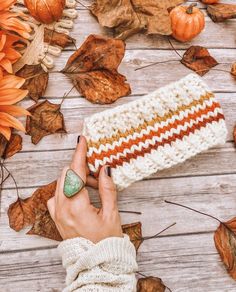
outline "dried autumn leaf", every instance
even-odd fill
[[[236,146],[236,126],[235,124],[233,134],[235,146]]]
[[[206,48],[199,46],[190,46],[192,47],[188,48],[183,57],[181,61],[182,64],[199,74],[201,76],[205,75],[210,69],[218,64],[218,62],[211,56]]]
[[[156,277],[149,277],[145,278],[140,278],[137,283],[137,292],[165,292],[166,287],[160,278]]]
[[[1,133],[0,135],[0,157],[3,158],[5,151],[8,141]]]
[[[228,272],[233,279],[236,280],[236,227],[236,217],[235,217],[230,220],[226,222],[220,224],[216,231],[215,232],[214,239],[216,248],[220,255],[221,259],[225,265]]]
[[[125,45],[123,41],[104,37],[102,36],[90,35],[81,46],[69,59],[65,67],[62,71],[65,75],[72,79],[74,85],[80,93],[86,97],[89,101],[102,104],[111,103],[123,96],[131,94],[131,92],[129,84],[125,83],[126,77],[118,73],[117,69],[124,56],[125,49]]]
[[[131,241],[134,245],[137,252],[139,248],[143,241],[142,234],[142,228],[141,230],[142,225],[141,222],[138,222],[129,224],[122,225],[122,227],[123,233],[127,234],[130,238]]]
[[[99,22],[102,26],[110,28],[114,28],[116,36],[121,39],[125,39],[131,35],[144,30],[149,34],[153,34],[170,35],[172,32],[171,27],[171,23],[168,10],[169,9],[183,3],[186,0],[115,0],[107,1],[105,0],[95,0],[90,9],[92,14],[96,16]]]
[[[215,22],[222,22],[228,19],[236,18],[236,6],[235,4],[231,4],[217,3],[219,4],[209,5],[207,7],[207,12],[211,19]]]
[[[232,77],[233,75],[236,80],[236,78],[236,62],[232,64],[231,71]]]
[[[19,231],[26,226],[31,225],[35,223],[36,216],[36,212],[45,211],[45,208],[47,208],[47,201],[54,195],[56,188],[56,180],[54,182],[39,188],[34,192],[32,196],[26,199],[22,199],[18,198],[16,202],[12,203],[9,207],[8,211],[9,223],[10,227],[16,231]]]
[[[54,104],[46,100],[31,107],[27,110],[31,113],[31,116],[28,116],[26,122],[26,132],[31,136],[32,144],[36,144],[45,136],[56,133],[66,133],[63,114],[60,111],[60,104]]]
[[[27,234],[32,235],[36,235],[40,236],[59,241],[62,241],[62,238],[58,230],[57,229],[55,224],[51,217],[49,212],[45,205],[45,210],[37,210],[36,212],[35,221],[33,226],[27,233]]]
[[[46,28],[44,28],[44,42],[49,44],[52,45],[56,45],[62,47],[60,48],[64,48],[73,44],[75,44],[76,40],[68,35],[63,33],[59,33],[53,30]]]
[[[41,98],[44,94],[48,84],[49,74],[43,70],[43,69],[40,64],[36,65],[25,65],[22,69],[17,72],[17,76],[19,76],[25,78],[26,80],[22,87],[22,89],[26,89],[30,92],[28,94],[30,98],[37,102],[39,98]]]
[[[4,158],[8,158],[19,152],[22,148],[22,137],[18,134],[13,133],[12,135],[11,133],[11,137],[9,141],[6,146],[6,148],[4,154]]]

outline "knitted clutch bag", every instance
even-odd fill
[[[146,96],[134,101],[93,115],[85,119],[83,133],[87,139],[88,145],[88,150],[87,157],[90,170],[96,177],[102,165],[110,165],[112,168],[112,177],[119,190],[125,188],[134,182],[142,179],[160,170],[168,168],[189,158],[215,145],[225,143],[227,132],[223,113],[219,103],[216,100],[213,94],[199,76],[195,74],[191,74],[176,82],[161,88]]]

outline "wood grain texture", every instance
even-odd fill
[[[174,227],[165,232],[162,237],[144,242],[138,256],[139,270],[148,275],[159,276],[175,292],[236,292],[236,284],[227,274],[214,247],[212,232],[217,228],[218,223],[211,219],[178,207],[164,203],[165,199],[184,204],[216,216],[222,220],[228,220],[236,214],[236,157],[232,134],[235,122],[236,102],[236,82],[229,73],[212,70],[203,77],[215,93],[223,108],[229,133],[226,144],[207,151],[171,169],[162,171],[141,182],[137,182],[119,194],[119,210],[141,211],[143,215],[122,214],[123,224],[141,220],[144,236],[152,235],[174,222],[178,223]],[[30,143],[30,137],[23,134],[23,150],[7,161],[6,165],[14,176],[19,187],[20,197],[25,198],[31,195],[36,187],[52,181],[58,176],[62,167],[70,162],[78,135],[82,130],[83,118],[92,114],[136,99],[160,87],[178,79],[192,72],[178,62],[160,64],[142,70],[134,71],[139,67],[155,62],[179,59],[164,36],[147,36],[140,33],[126,40],[126,53],[119,70],[125,75],[132,88],[132,95],[121,99],[111,105],[97,105],[89,103],[76,90],[72,91],[63,104],[62,108],[68,133],[67,135],[53,135],[46,137],[36,146]],[[0,225],[0,291],[7,292],[25,291],[30,292],[60,292],[64,286],[65,272],[61,265],[61,260],[55,248],[58,242],[34,236],[25,235],[26,230],[16,233],[8,227],[7,207],[17,198],[14,183],[9,179],[4,186],[2,194]],[[217,68],[229,71],[231,65],[236,59],[236,20],[230,20],[224,23],[213,23],[206,13],[204,4],[194,0],[189,0],[187,4],[196,2],[206,17],[206,27],[203,33],[190,43],[179,43],[172,39],[173,44],[182,55],[190,45],[201,45],[207,47],[212,55],[221,63]],[[114,32],[101,27],[87,9],[78,4],[78,15],[72,35],[77,41],[77,48],[81,45],[86,37],[92,33],[112,36]],[[72,85],[68,78],[59,73],[50,74],[49,85],[45,95],[51,102],[60,103],[62,96],[71,89]],[[56,65],[54,71],[62,70],[69,56],[74,52],[75,47],[69,47],[59,58],[55,58]],[[96,191],[90,190],[91,200],[99,207],[99,199]],[[26,99],[21,105],[28,107],[34,103]],[[92,0],[80,0],[85,5],[90,5]],[[225,0],[222,2],[234,4],[236,0]]]
[[[218,291],[225,292],[235,292],[235,283],[227,274],[214,248],[213,237],[212,233],[203,234],[171,237],[169,236],[164,236],[157,239],[144,242],[140,248],[138,257],[139,267],[139,271],[149,275],[153,275],[161,277],[166,284],[175,292],[214,292]],[[34,291],[53,292],[60,292],[64,286],[65,272],[61,265],[61,261],[56,249],[44,249],[42,250],[33,250],[16,253],[5,253],[1,255],[0,280],[0,286],[3,291],[12,292],[21,291],[30,292]]]

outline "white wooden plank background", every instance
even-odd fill
[[[236,102],[236,82],[229,73],[211,71],[203,77],[215,93],[223,108],[229,132],[226,144],[207,151],[174,168],[160,172],[141,182],[136,183],[119,194],[119,210],[140,210],[142,215],[121,214],[124,223],[142,221],[144,235],[152,235],[175,221],[177,224],[157,239],[144,242],[140,249],[138,257],[140,272],[161,277],[166,284],[174,291],[183,292],[236,292],[236,284],[227,274],[214,247],[213,234],[218,225],[215,221],[183,209],[164,203],[165,199],[181,203],[214,215],[223,220],[227,220],[236,215],[236,157],[232,134],[235,122]],[[78,134],[82,131],[83,117],[135,99],[161,86],[185,76],[191,71],[179,63],[168,63],[137,71],[134,69],[153,62],[179,58],[171,49],[166,37],[138,34],[127,39],[126,53],[119,71],[126,75],[132,89],[131,96],[120,99],[115,104],[102,106],[89,103],[74,90],[63,104],[62,111],[65,117],[68,135],[55,135],[46,137],[36,146],[30,143],[30,136],[24,136],[23,150],[8,161],[6,165],[13,174],[19,187],[20,195],[24,198],[29,196],[38,187],[50,182],[56,178],[63,166],[70,161]],[[7,211],[9,204],[15,200],[16,196],[13,182],[9,179],[3,187],[0,224],[0,291],[9,292],[27,291],[31,292],[42,291],[61,291],[64,284],[65,273],[56,250],[57,242],[35,236],[26,236],[24,231],[17,233],[10,229],[8,225]],[[181,55],[191,44],[206,46],[220,64],[216,68],[230,70],[230,66],[236,59],[236,19],[223,23],[214,23],[206,15],[206,30],[191,43],[184,44],[171,40]],[[78,48],[90,33],[112,35],[111,31],[103,29],[84,7],[78,6],[78,16],[72,35],[77,41]],[[45,95],[51,102],[58,103],[65,92],[71,89],[71,82],[61,74],[51,74],[48,88]],[[61,70],[74,50],[71,46],[56,61],[55,70]],[[91,197],[94,204],[99,204],[97,193],[91,189]],[[27,99],[21,104],[27,107],[34,103]],[[197,3],[205,14],[205,5]],[[235,3],[235,0],[224,0],[225,3]],[[89,5],[90,0],[83,0],[84,5]]]

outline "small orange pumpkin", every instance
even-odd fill
[[[42,23],[49,24],[60,19],[62,16],[63,10],[65,6],[65,0],[24,0],[25,5],[29,11],[30,15],[38,21]]]
[[[219,0],[201,0],[202,3],[207,4],[214,4],[219,2]]]
[[[189,6],[178,6],[171,10],[170,14],[172,29],[172,36],[176,39],[182,42],[190,41],[191,40],[195,37],[204,29],[205,25],[205,19],[204,14],[196,7],[196,4],[192,4]]]

